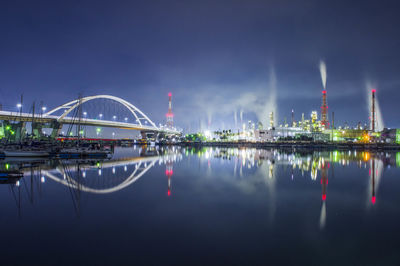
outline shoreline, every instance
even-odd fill
[[[327,143],[305,142],[181,142],[172,145],[188,147],[223,147],[230,148],[228,147],[237,148],[268,148],[291,149],[297,149],[320,150],[371,150],[394,151],[400,151],[400,144],[373,143]]]

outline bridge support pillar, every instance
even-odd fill
[[[52,139],[56,139],[60,134],[60,132],[62,128],[63,125],[57,121],[53,121],[51,125],[52,129],[51,136]]]
[[[31,136],[35,139],[41,139],[41,138],[43,135],[43,125],[44,124],[35,122],[33,123],[32,124],[32,130],[33,136]]]
[[[0,139],[4,138],[5,136],[5,127],[3,122],[1,120],[0,124],[1,122],[0,131]]]
[[[26,127],[25,129],[26,122],[10,123],[10,121],[6,120],[3,122],[4,137],[8,139],[8,141],[13,142],[17,142],[22,140],[26,135]]]
[[[158,138],[159,133],[154,131],[141,131],[140,134],[141,132],[142,139],[151,140],[157,140]]]
[[[37,139],[41,139],[44,137],[43,132],[43,128],[48,128],[52,129],[50,136],[51,139],[54,139],[58,137],[62,127],[62,126],[63,125],[56,121],[54,121],[50,123],[44,123],[34,122],[32,125],[33,138]]]

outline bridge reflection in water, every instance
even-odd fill
[[[33,159],[25,159],[17,158],[0,160],[0,184],[6,184],[10,186],[10,190],[16,202],[20,215],[21,213],[21,201],[24,197],[24,192],[28,196],[30,203],[34,204],[36,194],[39,198],[42,193],[42,187],[50,180],[65,186],[69,189],[75,209],[79,216],[81,193],[105,194],[117,192],[133,184],[147,173],[150,169],[156,165],[160,166],[165,165],[168,179],[167,183],[168,189],[168,197],[171,193],[171,181],[173,164],[183,159],[179,147],[170,147],[158,149],[154,148],[138,148],[137,152],[133,157],[131,153],[125,156],[103,160],[94,159],[78,160],[59,160]]]
[[[18,160],[0,160],[1,183],[10,186],[10,190],[20,214],[23,199],[22,194],[26,194],[31,204],[35,203],[35,196],[41,197],[43,187],[48,180],[53,181],[68,188],[75,209],[78,215],[80,211],[80,200],[83,193],[105,194],[118,192],[132,185],[149,172],[155,166],[165,166],[167,196],[171,196],[171,181],[173,174],[173,166],[184,158],[196,156],[207,161],[208,174],[212,173],[212,166],[215,160],[220,161],[228,160],[232,162],[234,177],[246,178],[251,175],[245,172],[251,169],[257,169],[264,177],[264,181],[268,189],[271,217],[273,217],[275,210],[275,191],[278,167],[283,169],[284,174],[280,173],[279,178],[284,178],[285,174],[291,180],[295,178],[294,171],[299,171],[304,178],[309,178],[314,181],[319,181],[321,188],[321,207],[319,225],[322,230],[325,226],[327,213],[328,188],[329,180],[334,179],[334,169],[339,166],[344,167],[355,164],[360,168],[368,168],[370,181],[367,194],[371,196],[366,206],[372,206],[377,202],[378,190],[384,168],[400,166],[400,153],[389,153],[383,152],[375,153],[355,151],[335,151],[331,152],[309,151],[294,151],[226,148],[183,148],[177,147],[155,148],[135,148],[117,149],[115,157],[109,160]],[[136,149],[136,155],[124,155],[124,151],[132,151]]]

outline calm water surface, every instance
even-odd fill
[[[400,167],[400,153],[371,153],[358,151],[332,152],[288,152],[273,150],[205,148],[201,149],[182,148],[148,149],[133,147],[117,149],[113,159],[102,161],[56,161],[34,160],[28,161],[0,160],[0,173],[24,173],[22,179],[0,179],[1,220],[0,243],[2,264],[95,265],[178,265],[220,265],[224,264],[239,265],[400,265]]]

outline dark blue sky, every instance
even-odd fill
[[[245,119],[261,119],[265,124],[268,115],[263,105],[271,104],[271,88],[276,88],[276,112],[281,120],[294,109],[298,120],[303,111],[307,116],[313,110],[319,110],[322,85],[318,67],[321,59],[326,62],[328,74],[328,96],[329,110],[334,111],[337,123],[349,122],[354,125],[359,121],[366,122],[368,118],[366,95],[368,82],[376,87],[385,125],[389,127],[400,127],[396,109],[400,96],[399,68],[400,64],[399,9],[395,2],[379,1],[216,1],[96,1],[3,1],[0,5],[0,101],[5,106],[15,106],[20,94],[24,93],[25,102],[43,101],[51,108],[77,97],[81,91],[84,95],[111,94],[129,100],[157,123],[164,121],[167,108],[167,92],[173,91],[176,124],[182,127],[196,128],[201,120],[204,125],[209,120],[213,128],[220,128],[223,120],[226,127],[234,125],[234,110],[239,114],[243,109]]]

